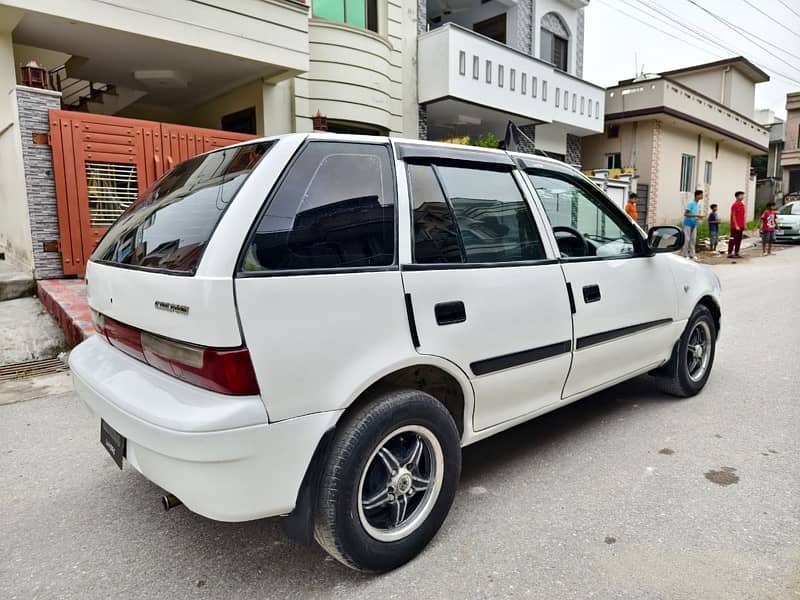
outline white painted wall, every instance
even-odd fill
[[[108,28],[156,38],[275,65],[285,70],[283,78],[308,69],[307,20],[308,9],[298,4],[276,0],[206,0],[201,3],[188,0],[138,0],[134,3],[126,0],[3,0],[6,5]]]
[[[0,30],[0,249],[23,269],[32,271],[33,262],[30,226],[16,98],[16,73],[11,32]],[[0,9],[0,19],[9,16]]]
[[[538,150],[542,150],[546,152],[566,155],[566,136],[563,126],[556,124],[542,124],[535,127],[535,145]]]
[[[557,122],[581,129],[585,133],[602,131],[605,94],[603,89],[558,71],[550,65],[453,25],[448,25],[428,32],[419,38],[419,100],[424,103],[450,96],[497,110],[546,122]],[[521,77],[524,72],[528,77],[526,93],[522,94]],[[473,58],[478,57],[478,78],[473,77]],[[486,77],[487,60],[491,62],[492,76],[489,83]],[[516,85],[512,91],[510,84],[512,68],[516,74]],[[464,53],[465,69],[461,75],[460,63],[462,51]],[[533,97],[532,80],[537,78],[537,95]],[[499,85],[499,67],[503,68],[503,87]],[[563,102],[564,91],[570,94],[566,108]],[[545,80],[548,88],[546,101],[542,92]],[[572,95],[576,94],[576,111],[572,110]],[[588,100],[593,103],[592,116],[588,112]],[[584,110],[581,115],[581,98],[584,98]],[[560,134],[565,135],[566,131],[562,126]]]
[[[754,116],[755,94],[755,84],[748,78],[736,69],[732,69],[730,73],[730,95],[726,98],[728,106],[739,113],[751,118]]]
[[[387,34],[383,35],[347,25],[321,19],[310,19],[309,26],[310,67],[308,73],[297,77],[295,81],[296,102],[295,107],[296,117],[308,123],[318,110],[330,119],[365,124],[380,127],[397,136],[403,133],[403,21],[406,15],[398,0],[390,0],[387,4]],[[299,132],[304,123],[297,123]]]

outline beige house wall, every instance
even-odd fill
[[[4,31],[5,27],[0,28],[0,250],[25,270],[33,270],[32,244],[19,124],[16,96],[16,73],[11,32],[12,24]],[[0,22],[6,25],[12,17],[0,8]]]
[[[618,124],[619,134],[617,138],[607,138],[605,134],[589,136],[582,138],[582,160],[584,169],[606,168],[606,155],[619,152],[621,155],[622,167],[634,167],[641,183],[649,185],[651,173],[651,161],[653,145],[653,133],[654,121],[638,121]]]
[[[222,117],[226,115],[253,107],[256,114],[256,133],[264,135],[264,116],[263,85],[261,80],[256,80],[233,90],[195,107],[179,116],[181,123],[194,126],[215,129],[222,129]]]
[[[719,152],[717,156],[717,142],[709,137],[671,125],[663,125],[661,136],[661,159],[659,167],[659,188],[657,214],[658,221],[662,223],[671,223],[680,221],[687,202],[693,198],[693,191],[680,192],[680,182],[682,155],[687,154],[695,156],[694,189],[707,189],[704,180],[704,167],[707,160],[712,163],[712,174],[711,183],[708,187],[709,195],[705,203],[706,207],[713,201],[719,205],[719,211],[723,221],[729,220],[729,207],[733,200],[736,191],[747,191],[750,179],[750,154],[723,141],[719,143]],[[746,197],[748,219],[752,219],[756,198]]]

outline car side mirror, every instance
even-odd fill
[[[649,248],[652,253],[659,253],[674,252],[681,249],[684,244],[685,237],[682,230],[673,226],[656,226],[649,229],[648,234],[648,244]]]

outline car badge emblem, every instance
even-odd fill
[[[189,307],[185,305],[175,304],[173,303],[156,300],[154,304],[156,309],[179,314],[188,315],[189,311]]]

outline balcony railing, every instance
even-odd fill
[[[423,104],[444,100],[458,100],[531,120],[547,123],[563,123],[579,134],[602,132],[605,98],[605,89],[558,70],[553,66],[491,39],[454,24],[449,23],[419,36],[418,47],[419,101]]]
[[[648,114],[666,113],[694,124],[714,130],[747,145],[761,149],[766,152],[769,142],[769,130],[750,119],[685,86],[671,80],[658,78],[642,81],[611,89],[607,93],[606,102],[608,118],[632,116],[641,116]]]

